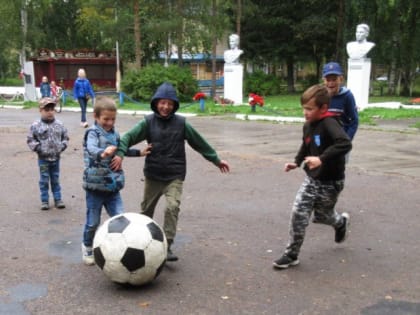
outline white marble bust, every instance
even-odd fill
[[[236,34],[231,34],[229,37],[229,43],[230,49],[225,51],[224,54],[224,60],[226,64],[239,64],[239,58],[243,51],[239,49],[239,36]]]
[[[366,58],[368,53],[375,45],[375,43],[366,41],[370,30],[368,24],[359,24],[356,28],[356,41],[347,43],[346,50],[347,48],[347,53],[350,59],[359,59]]]

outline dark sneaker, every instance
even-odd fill
[[[65,207],[65,205],[62,200],[56,200],[55,203],[55,207],[59,209],[64,209]]]
[[[283,256],[273,262],[273,265],[275,268],[284,269],[288,268],[290,266],[295,266],[299,264],[299,259],[298,261],[297,257],[291,257],[286,254],[283,255]]]
[[[172,252],[170,248],[168,248],[167,255],[167,261],[177,261],[178,259],[178,257]]]
[[[344,241],[346,239],[347,233],[347,229],[349,225],[349,214],[344,212],[343,214],[342,212],[343,221],[342,225],[339,227],[335,229],[335,241],[336,243],[340,243]]]
[[[317,224],[322,223],[322,222],[318,217],[314,216],[313,215],[312,222],[313,223]]]
[[[39,209],[44,210],[49,210],[49,206],[48,202],[44,202],[41,204],[41,208]]]

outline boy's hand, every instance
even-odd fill
[[[230,169],[229,165],[226,160],[221,160],[218,166],[219,168],[222,173],[226,173],[230,171]]]
[[[117,150],[117,146],[111,146],[113,145],[109,146],[105,149],[101,155],[102,158],[110,157],[110,156],[114,155]]]
[[[110,163],[110,167],[112,171],[116,171],[121,170],[122,166],[122,160],[123,160],[120,156],[116,155],[117,156],[114,156]]]
[[[286,172],[288,172],[289,171],[297,168],[297,164],[295,163],[285,163],[284,170]]]
[[[305,157],[305,161],[304,161],[307,166],[310,170],[317,168],[322,165],[322,161],[316,156],[307,156],[309,157]]]
[[[140,156],[145,156],[150,154],[152,150],[152,144],[147,144],[146,148],[145,148],[142,150],[141,151]]]

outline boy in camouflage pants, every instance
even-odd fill
[[[328,111],[330,99],[327,88],[318,84],[306,89],[301,98],[301,103],[306,122],[303,128],[303,140],[299,151],[293,163],[285,163],[285,172],[295,169],[302,164],[306,174],[305,178],[296,196],[291,216],[289,235],[289,242],[283,256],[273,262],[274,267],[282,269],[299,264],[298,256],[303,243],[306,229],[309,223],[310,215],[314,212],[313,222],[331,225],[335,230],[335,242],[339,243],[345,240],[350,216],[346,213],[338,214],[334,208],[338,197],[344,186],[345,170],[345,155],[351,150],[352,146],[350,139],[344,131],[337,115]]]

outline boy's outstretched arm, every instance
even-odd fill
[[[138,157],[145,156],[150,154],[152,149],[152,144],[148,144],[143,150],[133,149],[128,149],[127,154],[126,156],[133,157]],[[115,155],[111,161],[110,166],[111,170],[116,171],[122,169],[122,165],[123,157],[119,156],[120,155]]]
[[[230,171],[230,168],[228,162],[224,160],[221,160],[218,166],[220,170],[222,173],[226,173]]]
[[[200,153],[203,157],[217,166],[224,173],[231,171],[229,165],[225,160],[221,160],[218,156],[216,152],[198,132],[187,122],[185,122],[185,138],[190,146],[195,150]]]
[[[297,168],[297,164],[295,163],[285,163],[284,170],[286,172],[287,172],[296,168]]]

